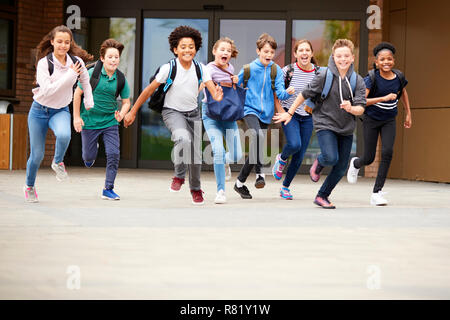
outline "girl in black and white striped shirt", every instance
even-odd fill
[[[288,158],[292,156],[287,172],[280,191],[280,196],[285,199],[291,200],[293,198],[290,192],[289,187],[301,164],[312,134],[313,126],[311,115],[305,111],[303,107],[299,107],[292,116],[292,120],[285,126],[282,122],[282,126],[286,139],[286,144],[283,148],[282,153],[277,155],[275,163],[272,170],[275,179],[280,180],[283,174],[283,170],[287,163]],[[285,77],[285,83],[286,87],[291,86],[295,87],[295,94],[287,100],[281,102],[283,107],[287,111],[299,94],[315,76],[318,68],[314,59],[312,44],[306,39],[296,41],[294,48],[295,63],[288,65],[283,68],[283,72]]]

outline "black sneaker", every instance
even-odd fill
[[[235,182],[234,189],[243,199],[252,199],[252,197],[247,187],[244,184],[243,186],[239,188]]]
[[[260,176],[258,176],[255,182],[255,187],[258,189],[264,188],[265,185],[265,181],[264,177]]]

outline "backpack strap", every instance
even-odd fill
[[[243,67],[244,71],[243,80],[243,87],[246,88],[247,86],[248,81],[250,77],[250,64],[245,64]]]
[[[168,78],[165,85],[163,89],[164,93],[165,91],[166,93],[173,83],[174,79],[175,79],[177,66],[176,65],[176,60],[175,58],[171,60],[170,60],[169,64],[170,68],[169,71]]]
[[[92,90],[93,93],[98,84],[100,79],[100,75],[102,70],[103,65],[102,61],[99,60],[93,65],[94,69],[90,78],[90,83]],[[88,67],[92,68],[92,65]]]
[[[194,59],[193,61],[195,66],[197,76],[198,80],[198,85],[200,88],[200,86],[202,82],[203,74],[202,68],[200,63]]]
[[[369,69],[368,75],[370,79],[371,85],[371,87],[369,91],[368,97],[373,97],[373,95],[376,89],[376,83],[375,78],[376,74],[375,73],[375,69],[371,69],[370,71]]]
[[[329,68],[326,68],[326,74],[324,86],[321,95],[321,99],[322,101],[325,100],[329,93],[332,85],[333,79],[334,76]]]
[[[49,75],[51,76],[53,74],[54,68],[53,53],[51,52],[45,57],[47,58],[48,66]]]
[[[292,79],[294,72],[294,63],[290,64],[289,63],[287,70],[286,69],[285,84],[285,88],[288,88]]]
[[[275,81],[277,74],[277,66],[274,62],[271,66],[271,70],[270,74],[271,80],[271,87],[274,92],[275,92]]]
[[[117,82],[117,86],[115,96],[116,100],[120,94],[125,86],[125,75],[118,69],[116,69]]]
[[[400,70],[396,69],[392,69],[392,70],[396,75],[399,79],[401,84],[399,91],[397,94],[397,99],[400,99],[401,95],[402,97],[403,90],[406,85],[406,79],[404,75]]]
[[[350,84],[352,91],[353,96],[354,96],[356,88],[357,79],[357,75],[356,72],[353,71],[351,76],[350,77]]]

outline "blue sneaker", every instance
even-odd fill
[[[280,190],[280,197],[281,197],[288,200],[292,200],[293,198],[292,194],[291,194],[289,189],[285,187],[282,187]]]
[[[281,154],[278,154],[276,157],[275,163],[272,169],[272,171],[273,175],[276,180],[280,180],[282,177],[284,168],[287,163],[287,161],[283,161],[281,158]]]
[[[93,161],[84,161],[85,166],[88,168],[92,167],[95,162],[95,160],[91,160]]]
[[[120,200],[120,196],[115,193],[113,189],[103,189],[102,195],[102,199],[109,200]]]

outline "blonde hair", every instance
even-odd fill
[[[269,44],[274,50],[277,49],[277,43],[273,37],[266,33],[262,33],[264,34],[261,34],[256,43],[258,49],[261,50],[264,46],[265,44]]]
[[[221,42],[225,42],[230,44],[231,46],[231,58],[236,58],[238,54],[239,53],[233,40],[227,37],[223,37],[216,41],[213,47],[213,51],[216,50]]]
[[[335,50],[342,47],[348,47],[353,55],[354,51],[354,45],[352,41],[348,39],[337,39],[334,44],[332,48],[332,52],[334,55]]]

